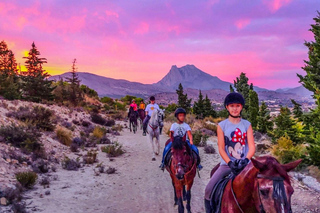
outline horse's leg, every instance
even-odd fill
[[[156,155],[159,155],[160,151],[160,144],[159,139],[159,135],[157,135],[156,140],[157,150]]]
[[[186,192],[185,185],[183,187],[183,201],[186,201],[187,200],[186,196]]]
[[[178,205],[178,199],[176,193],[176,189],[174,183],[174,181],[172,181],[172,183],[174,190],[174,206]]]
[[[184,188],[180,187],[177,189],[176,187],[176,191],[178,202],[178,213],[184,213],[183,197],[183,189]]]
[[[187,202],[186,206],[187,210],[188,213],[191,213],[191,190],[193,183],[193,179],[187,186],[187,190],[186,194]]]
[[[130,120],[129,123],[129,127],[131,133],[132,131],[131,126],[132,122]]]
[[[152,144],[152,150],[153,152],[152,161],[155,161],[156,160],[155,155],[155,149],[153,139],[153,132],[150,131],[149,135],[151,144]]]

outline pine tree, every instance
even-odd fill
[[[248,112],[248,120],[250,121],[253,128],[254,129],[258,128],[257,127],[257,121],[259,110],[259,105],[258,94],[253,90],[249,90],[249,95]]]
[[[249,97],[250,85],[249,87],[248,80],[249,80],[246,76],[246,74],[242,72],[239,77],[238,76],[234,82],[234,86],[237,92],[238,92],[243,95],[244,99],[245,99],[246,103],[244,107],[246,109],[248,109]]]
[[[189,113],[191,109],[190,106],[191,108],[191,103],[192,99],[188,99],[188,98],[187,94],[184,94],[184,92],[182,84],[180,82],[178,89],[177,88],[176,92],[178,96],[178,107],[181,107],[185,109],[187,113]]]
[[[20,98],[20,87],[18,73],[17,65],[16,60],[12,51],[8,49],[8,48],[7,44],[3,41],[1,41],[0,44],[0,95],[1,95],[5,98],[11,100]]]
[[[301,104],[297,103],[295,100],[291,99],[292,104],[294,105],[293,112],[294,116],[298,121],[302,121],[303,120],[302,115],[303,117],[302,107],[301,109]]]
[[[230,93],[235,92],[233,87],[230,83]]]
[[[204,117],[210,117],[208,116],[217,117],[217,114],[215,110],[214,110],[211,102],[207,95],[206,96],[204,100]]]
[[[43,68],[43,63],[47,63],[47,59],[39,57],[40,53],[37,48],[33,41],[32,46],[29,52],[27,57],[23,57],[27,60],[25,62],[27,71],[22,73],[22,77],[23,83],[22,87],[23,91],[23,98],[30,101],[36,102],[40,102],[43,100],[52,100],[54,97],[52,93],[54,89],[52,85],[52,81],[49,81],[48,78],[50,76]]]
[[[269,119],[271,119],[270,112],[267,108],[267,104],[266,106],[265,102],[262,102],[260,107],[259,109],[259,113],[257,121],[257,130],[262,133],[267,133],[273,129],[273,122]]]
[[[199,92],[199,97],[197,102],[194,102],[193,111],[193,113],[197,116],[195,117],[202,119],[200,118],[204,118],[204,101],[203,96],[201,90]]]
[[[75,106],[77,106],[79,102],[80,102],[83,100],[82,93],[80,87],[80,83],[81,81],[78,76],[77,72],[76,63],[76,59],[74,59],[72,66],[71,74],[71,78],[66,78],[66,80],[69,84],[70,82],[70,89],[71,89],[69,97],[70,102]]]
[[[313,92],[313,97],[315,100],[317,107],[311,111],[309,115],[304,117],[304,121],[305,125],[309,128],[308,133],[306,136],[308,142],[310,146],[308,148],[309,153],[312,163],[320,168],[320,114],[320,60],[320,13],[318,10],[316,18],[314,18],[315,24],[312,24],[310,30],[314,36],[314,41],[306,42],[304,44],[309,50],[308,52],[309,60],[305,60],[305,66],[301,68],[306,72],[305,76],[297,74],[303,86],[310,91]]]
[[[281,107],[280,109],[280,113],[275,119],[276,128],[274,129],[273,134],[273,139],[279,139],[279,138],[287,135],[292,140],[294,144],[297,144],[302,142],[301,139],[303,139],[299,137],[299,133],[296,127],[295,119],[294,121],[291,117],[291,113],[288,107]]]

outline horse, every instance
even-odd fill
[[[132,106],[131,108],[130,106],[128,115],[129,119],[129,124],[130,131],[131,133],[133,129],[134,134],[135,132],[136,134],[137,129],[137,125],[138,125],[137,121],[138,117],[137,113],[134,110]],[[132,129],[131,128],[132,125]]]
[[[264,156],[262,157],[252,158],[251,161],[240,174],[228,182],[223,193],[221,209],[221,213],[263,213],[292,213],[291,206],[291,197],[294,191],[289,178],[288,172],[294,169],[301,163],[302,159],[286,164],[281,164],[274,158],[270,156]],[[211,177],[219,166],[219,163],[211,172]]]
[[[186,206],[187,212],[191,213],[191,204],[190,206],[191,198],[191,187],[192,189],[194,179],[196,175],[197,163],[197,157],[194,156],[192,151],[189,145],[181,138],[175,137],[172,143],[171,154],[171,163],[166,165],[166,169],[169,173],[171,177],[174,190],[174,206],[178,205],[178,213],[184,213],[184,208],[183,201],[187,201]],[[166,142],[170,142],[170,139]]]
[[[160,151],[160,144],[159,140],[160,134],[160,129],[163,125],[163,121],[164,113],[162,110],[154,109],[150,119],[148,123],[147,130],[149,137],[150,142],[152,145],[153,152],[152,161],[154,161],[156,160],[155,155],[159,155]],[[156,146],[156,150],[155,152],[154,140],[153,140],[155,137],[156,141],[155,139]]]
[[[145,111],[146,110],[140,109],[139,108],[138,112],[140,123],[140,128],[143,129],[143,122],[146,116]]]

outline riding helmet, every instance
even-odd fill
[[[224,101],[224,106],[226,107],[230,104],[241,104],[243,107],[245,104],[245,100],[241,94],[236,92],[231,92],[233,93],[229,93],[226,97]]]
[[[186,113],[185,109],[181,108],[177,108],[175,112],[175,117],[179,116],[177,115],[181,113],[182,113],[186,115]]]
[[[150,101],[155,101],[155,97],[153,96],[151,96],[150,99]]]

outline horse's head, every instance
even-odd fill
[[[287,164],[281,164],[274,158],[269,156],[265,156],[257,159],[252,159],[253,166],[259,171],[254,183],[255,187],[253,194],[256,206],[260,213],[264,212],[271,213],[291,213],[291,197],[294,191],[293,187],[291,186],[290,179],[288,172],[294,169],[300,164],[302,160],[298,160]]]
[[[191,153],[192,153],[190,148],[186,141],[179,137],[175,137],[172,143],[171,154],[172,152],[172,159],[171,163],[173,167],[173,169],[172,173],[180,180],[184,179],[184,176],[188,169],[191,169],[192,164],[192,162],[190,166],[191,158]]]

